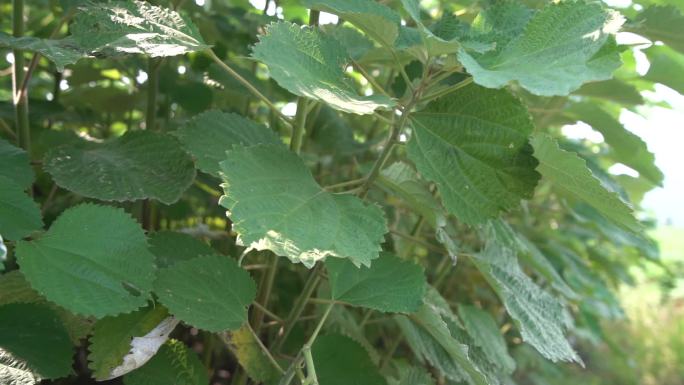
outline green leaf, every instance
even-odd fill
[[[247,271],[240,268],[232,258],[224,256],[210,255],[177,262],[171,266],[160,270],[154,285],[155,290],[160,302],[168,308],[170,313],[186,323],[201,329],[213,332],[238,329],[247,319],[247,308],[256,297],[256,285]]]
[[[320,385],[346,385],[353,384],[376,385],[386,385],[386,382],[370,359],[367,352],[357,343],[350,338],[340,335],[331,334],[317,338],[312,348],[312,353],[316,372]]]
[[[90,339],[89,367],[93,372],[93,377],[99,381],[110,379],[122,375],[120,366],[124,363],[124,358],[135,347],[142,342],[146,351],[153,354],[165,341],[172,329],[167,328],[161,338],[157,334],[150,336],[146,336],[169,316],[165,307],[158,306],[141,309],[131,313],[107,317],[100,320],[95,324],[92,337]],[[139,360],[143,357],[135,357],[139,359],[134,362],[139,366],[145,363]],[[151,355],[145,358],[150,359]]]
[[[392,46],[398,36],[401,19],[399,15],[390,8],[373,0],[304,0],[304,5],[309,8],[334,14],[340,17],[340,18],[353,24],[372,38],[385,46]]]
[[[487,357],[489,361],[495,363],[504,373],[511,374],[515,369],[516,365],[514,360],[509,354],[505,341],[494,318],[488,312],[471,305],[459,305],[458,310],[459,314],[468,333],[472,338],[475,344],[480,347]]]
[[[506,37],[502,40],[496,39],[496,50],[484,54],[460,49],[458,58],[479,85],[492,88],[500,88],[512,81],[517,81],[522,87],[535,94],[547,96],[556,95],[565,95],[578,88],[585,82],[609,79],[612,73],[621,64],[616,46],[608,38],[620,28],[624,20],[621,15],[615,11],[604,8],[600,3],[580,1],[564,1],[557,3],[551,3],[535,13],[518,35],[512,38]],[[505,18],[516,18],[517,13],[502,14]],[[501,24],[505,26],[516,25],[515,19]],[[496,33],[497,37],[506,34]]]
[[[135,53],[144,54],[154,57],[179,55],[195,51],[199,51],[209,48],[204,42],[196,26],[187,17],[172,10],[153,5],[143,1],[113,1],[102,3],[90,2],[78,12],[70,28],[73,39],[83,51],[93,54],[110,56]]]
[[[496,377],[491,375],[484,366],[474,360],[470,347],[463,343],[463,336],[457,319],[444,299],[431,287],[427,292],[422,306],[419,311],[409,317],[396,315],[395,319],[399,325],[409,345],[420,361],[427,362],[434,367],[449,380],[478,385],[494,385],[499,383]]]
[[[216,252],[206,243],[188,234],[178,232],[166,231],[160,231],[151,234],[149,239],[150,251],[155,257],[155,263],[158,268],[162,268],[171,266],[177,262],[192,259],[204,255],[212,255]]]
[[[235,355],[239,362],[251,379],[258,383],[269,383],[278,379],[279,373],[262,350],[248,326],[244,325],[238,330],[231,332],[227,340],[229,346],[231,350]]]
[[[411,48],[410,52],[417,53],[416,57],[424,63],[431,57],[454,53],[458,51],[462,44],[469,47],[474,42],[469,42],[466,38],[457,32],[458,28],[453,28],[456,23],[456,19],[442,18],[442,25],[438,26],[441,28],[439,35],[434,33],[423,24],[420,13],[420,4],[418,0],[401,0],[402,5],[409,15],[417,25],[417,32],[420,36],[419,40],[409,36],[403,36],[410,41],[420,42],[420,44]],[[411,29],[402,26],[402,32],[408,35],[412,34]],[[448,27],[444,24],[451,21],[454,25]],[[446,39],[441,36],[451,35]],[[447,33],[447,28],[450,29]]]
[[[684,77],[680,75],[684,72],[684,55],[680,54],[668,47],[664,46],[653,46],[643,51],[647,56],[650,62],[650,67],[644,78],[653,82],[660,83],[684,95]]]
[[[220,169],[219,163],[224,160],[226,151],[231,149],[235,146],[249,146],[259,144],[277,144],[282,143],[276,134],[270,129],[234,113],[225,113],[215,110],[205,112],[194,117],[173,133],[180,141],[184,148],[195,158],[198,169],[218,177]]]
[[[56,313],[44,305],[30,304],[9,304],[0,307],[0,356],[5,356],[7,351],[11,356],[26,362],[27,366],[39,377],[48,379],[64,377],[72,373],[72,358],[74,351],[68,334],[61,323]]]
[[[684,17],[678,8],[672,5],[655,5],[649,7],[638,15],[634,22],[634,26],[630,26],[629,30],[637,33],[646,37],[654,42],[660,41],[669,47],[684,54]]]
[[[0,235],[9,240],[18,240],[25,237],[35,231],[42,229],[43,223],[39,206],[24,192],[24,188],[18,185],[10,179],[4,176],[0,176]]]
[[[38,303],[44,301],[40,294],[31,288],[30,285],[19,270],[15,270],[6,273],[0,276],[0,306],[12,303]]]
[[[121,209],[90,204],[81,205],[65,210],[44,235],[32,241],[21,241],[17,243],[16,252],[21,271],[34,289],[51,301],[77,314],[90,315],[100,318],[107,315],[113,315],[134,310],[147,304],[154,276],[154,257],[148,250],[145,236],[139,225]]]
[[[425,109],[412,114],[413,133],[406,152],[423,176],[437,183],[445,208],[467,224],[477,224],[496,216],[502,211],[518,206],[521,200],[531,197],[539,177],[534,169],[537,163],[532,156],[532,150],[528,143],[528,136],[534,128],[527,111],[520,101],[505,90],[491,90],[475,85],[468,85],[457,92],[433,102]]]
[[[125,376],[123,382],[126,385],[205,385],[209,384],[209,379],[205,368],[195,352],[187,348],[182,342],[175,340],[170,340],[162,345],[158,352],[149,362],[139,369]]]
[[[520,330],[523,340],[531,345],[545,357],[554,362],[561,361],[574,361],[582,364],[581,358],[577,355],[564,335],[564,329],[568,327],[570,316],[567,311],[559,301],[534,283],[519,267],[514,250],[499,243],[494,237],[490,235],[484,251],[473,260],[480,271],[495,291]]]
[[[380,257],[374,261],[370,267],[357,267],[351,261],[335,258],[329,258],[325,262],[329,277],[333,299],[355,305],[386,312],[413,313],[421,306],[426,287],[426,283],[423,268],[415,264],[388,253],[381,253]]]
[[[252,56],[268,65],[271,76],[283,87],[295,94],[326,102],[332,107],[345,112],[360,114],[372,114],[377,108],[388,109],[395,104],[389,97],[382,95],[360,96],[350,79],[345,76],[344,69],[349,59],[346,48],[332,36],[320,32],[317,28],[303,27],[287,22],[276,22],[268,25],[264,34],[259,36],[259,41],[253,48]]]
[[[0,305],[15,303],[22,303],[45,304],[55,312],[68,332],[71,340],[75,344],[79,344],[81,339],[85,338],[89,333],[92,327],[92,323],[89,319],[75,315],[61,307],[50,303],[36,291],[32,288],[19,269],[15,270],[0,276]]]
[[[317,261],[327,256],[348,258],[356,265],[369,265],[378,255],[383,237],[387,230],[385,219],[381,209],[374,204],[366,205],[358,198],[348,194],[334,194],[324,191],[316,182],[302,160],[294,153],[281,146],[269,145],[260,145],[246,148],[236,148],[228,152],[226,160],[221,163],[224,180],[225,195],[221,198],[221,205],[229,209],[234,228],[242,244],[259,250],[268,249],[295,262],[300,262],[310,267]]]
[[[0,168],[0,177],[6,177],[18,185],[23,189],[29,188],[35,179],[34,171],[30,164],[30,159],[28,153],[22,149],[14,146],[2,139],[0,139],[0,164],[3,164]]]
[[[17,385],[35,385],[41,382],[40,377],[31,371],[31,370],[25,362],[15,357],[8,352],[0,348],[0,384]]]
[[[335,24],[328,24],[320,27],[323,32],[334,37],[338,41],[345,47],[348,55],[353,60],[359,60],[369,51],[373,48],[373,44],[370,40],[355,29],[341,25]]]
[[[532,144],[535,150],[534,155],[539,161],[538,171],[557,188],[573,197],[583,201],[595,208],[605,217],[621,227],[634,232],[641,232],[641,226],[633,215],[631,207],[620,199],[618,195],[605,189],[599,181],[586,166],[586,162],[575,154],[561,149],[556,141],[546,134],[534,134]]]
[[[634,169],[642,176],[657,185],[662,186],[664,175],[656,165],[654,154],[648,150],[646,143],[638,136],[623,127],[619,120],[594,103],[585,102],[573,104],[567,111],[576,118],[588,124],[603,135],[605,142],[611,147],[611,155],[616,161],[624,164]]]
[[[16,37],[0,32],[0,47],[5,47],[13,49],[18,49],[38,53],[54,63],[58,71],[63,71],[65,66],[76,63],[79,60],[87,56],[78,46],[75,40],[68,38],[56,40],[52,39],[44,39],[28,36]]]
[[[121,137],[101,143],[85,141],[78,144],[61,146],[54,149],[47,154],[44,161],[44,168],[53,178],[58,185],[83,196],[108,201],[125,201],[152,198],[167,204],[175,203],[195,178],[195,169],[191,158],[181,147],[177,140],[169,135],[142,130],[128,132]]]
[[[402,366],[398,368],[398,373],[397,380],[390,380],[390,385],[435,385],[435,381],[427,370],[426,368],[414,366]]]
[[[443,209],[437,199],[431,193],[426,182],[420,179],[416,172],[407,164],[403,162],[395,162],[382,170],[378,179],[379,184],[388,190],[393,194],[396,194],[414,210],[426,219],[429,224],[436,227],[437,223]]]
[[[574,94],[599,98],[601,98],[625,105],[639,105],[645,102],[639,90],[632,84],[616,79],[607,80],[587,83],[574,92]]]

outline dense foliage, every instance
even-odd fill
[[[0,384],[27,385],[42,381],[65,384],[104,379],[126,384],[333,384],[396,385],[541,383],[558,373],[549,362],[582,366],[597,354],[577,348],[604,340],[602,321],[624,317],[614,289],[632,281],[632,267],[658,263],[658,250],[638,209],[643,194],[664,181],[645,143],[620,123],[619,112],[648,103],[640,93],[659,83],[684,93],[684,3],[642,0],[618,10],[597,1],[268,0],[257,10],[247,0],[155,1],[14,0],[0,5],[0,54],[8,63],[0,72]],[[562,128],[581,121],[604,136],[601,143],[568,138]],[[618,44],[615,34],[622,30],[641,35],[642,43]],[[627,360],[630,354],[611,344],[607,354]],[[644,77],[636,73],[637,59],[651,62]],[[615,164],[633,170],[628,176],[607,172]]]

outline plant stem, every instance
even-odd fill
[[[305,97],[299,97],[297,101],[297,109],[295,119],[294,127],[292,132],[292,136],[290,144],[290,149],[294,152],[298,154],[300,153],[306,129],[307,106],[308,102]]]
[[[20,87],[16,93],[18,99],[21,99],[27,91],[29,81],[39,62],[41,55],[39,52],[35,52],[32,57],[27,70],[23,77]],[[54,38],[61,29],[64,24],[69,21],[74,14],[73,9],[66,14],[62,16],[48,38]]]
[[[156,130],[157,106],[158,89],[159,77],[159,68],[161,63],[161,59],[149,58],[148,61],[148,78],[146,114],[145,129],[150,130]]]
[[[334,190],[334,189],[346,187],[356,185],[363,183],[366,179],[364,178],[358,178],[360,179],[347,180],[349,181],[341,182],[336,184],[325,186],[324,189],[329,191],[330,190]]]
[[[285,115],[265,96],[249,82],[227,64],[220,59],[211,49],[206,51],[210,58],[225,71],[239,82],[253,94],[268,106],[283,122],[287,126],[291,128],[293,123],[290,117]]]
[[[273,347],[274,351],[278,352],[288,337],[297,321],[298,320],[321,279],[320,274],[319,274],[322,264],[317,264],[310,273],[301,294],[297,299],[290,313],[285,320],[283,333],[279,337],[274,343]]]
[[[282,323],[283,321],[282,319],[272,312],[262,305],[255,301],[251,304],[258,309],[266,315],[267,315],[274,320],[275,320]]]
[[[374,164],[371,170],[366,177],[366,179],[360,188],[358,194],[361,198],[365,198],[370,188],[370,187],[378,176],[380,171],[390,155],[396,141],[407,120],[408,114],[405,109],[401,117],[398,124],[392,124],[390,128],[390,133],[383,149],[380,155]]]
[[[352,59],[351,62],[353,66],[372,86],[374,88],[379,92],[385,95],[386,96],[390,97],[390,96],[380,84],[369,74],[365,70],[361,65]]]
[[[30,130],[28,115],[28,99],[26,93],[20,93],[21,83],[25,75],[23,50],[13,49],[13,55],[14,59],[13,64],[13,75],[12,79],[13,87],[13,100],[15,112],[15,119],[19,146],[25,150],[30,154],[31,147]],[[23,18],[24,0],[13,0],[12,5],[13,9],[12,24],[13,37],[22,37],[24,33],[24,22]]]
[[[474,78],[470,77],[452,86],[432,93],[427,95],[423,99],[423,101],[429,101],[447,95],[464,87],[472,83]]]
[[[282,374],[286,373],[285,372],[275,359],[268,349],[263,343],[257,334],[247,322],[245,325],[253,336],[262,351],[267,357],[273,366]]]

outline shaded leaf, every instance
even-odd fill
[[[44,167],[59,186],[84,196],[109,201],[125,201],[152,198],[167,204],[175,203],[195,178],[195,170],[191,158],[183,150],[177,140],[169,135],[144,130],[128,132],[121,137],[101,143],[84,141],[78,144],[61,146],[52,150],[45,156]]]
[[[295,94],[326,102],[332,107],[342,111],[359,114],[372,114],[377,108],[388,109],[395,103],[385,95],[360,96],[350,79],[345,76],[344,69],[349,59],[346,48],[332,36],[322,33],[317,28],[303,27],[287,22],[279,22],[268,25],[264,34],[259,36],[259,41],[253,48],[252,56],[268,65],[271,76],[283,87]]]
[[[655,5],[647,8],[637,16],[634,22],[634,26],[630,26],[630,30],[642,35],[655,42],[659,41],[665,44],[669,47],[684,54],[684,17],[678,8],[672,5]]]
[[[240,268],[233,259],[225,256],[208,255],[177,262],[169,267],[159,270],[154,286],[155,290],[160,302],[165,305],[174,316],[187,323],[201,329],[213,332],[238,329],[247,319],[247,307],[256,297],[256,285],[247,271]]]
[[[9,240],[18,240],[25,237],[35,231],[42,229],[43,223],[40,209],[38,205],[33,201],[29,195],[24,192],[24,188],[18,185],[9,178],[0,175],[0,235]]]
[[[221,200],[221,205],[229,209],[236,230],[243,245],[261,250],[268,249],[279,255],[288,257],[294,262],[301,262],[308,266],[327,256],[348,258],[356,265],[369,265],[378,255],[383,236],[387,231],[384,215],[377,205],[367,205],[358,198],[348,194],[332,194],[325,191],[318,185],[301,159],[283,146],[259,145],[245,148],[236,148],[228,152],[227,159],[221,163],[225,182],[224,186],[225,194]]]
[[[312,348],[312,353],[317,377],[321,385],[346,385],[353,384],[376,385],[386,385],[386,382],[370,359],[367,352],[357,343],[349,338],[344,336],[332,334],[318,337]]]
[[[597,105],[593,103],[586,102],[573,104],[567,111],[577,119],[583,121],[591,126],[603,135],[605,141],[611,148],[612,157],[618,162],[622,163],[636,170],[639,174],[657,185],[662,185],[664,176],[655,163],[655,155],[648,148],[646,144],[640,137],[623,127],[619,120]]]
[[[608,80],[587,83],[574,92],[576,94],[586,96],[601,98],[626,105],[638,105],[644,103],[644,99],[638,89],[633,85],[618,79],[610,79]]]
[[[684,71],[684,55],[680,54],[666,46],[653,46],[643,51],[647,54],[650,63],[650,67],[644,78],[653,82],[660,83],[673,89],[684,96],[684,79],[681,75]]]
[[[158,353],[146,364],[140,368],[124,377],[123,383],[126,385],[208,385],[209,379],[206,370],[196,353],[186,347],[182,342],[175,340],[169,340],[160,348]]]
[[[72,371],[72,358],[74,351],[68,334],[61,323],[56,313],[44,305],[32,304],[9,304],[0,307],[0,356],[5,357],[9,354],[16,359],[24,361],[32,373],[42,378],[60,378],[69,375]]]
[[[22,149],[12,145],[4,139],[0,139],[0,164],[3,164],[0,168],[0,177],[5,177],[13,182],[23,189],[26,189],[31,186],[35,178],[34,171],[30,164],[30,159],[28,153]]]
[[[247,326],[243,326],[235,331],[231,332],[227,341],[232,351],[240,364],[254,381],[259,383],[264,382],[269,382],[278,379],[279,373],[262,350]]]
[[[226,152],[236,146],[249,146],[259,144],[275,144],[282,143],[276,134],[269,128],[234,113],[228,113],[212,110],[203,113],[194,117],[173,133],[180,141],[184,148],[195,158],[198,169],[218,177],[220,169],[219,163],[225,159]]]
[[[464,222],[470,224],[481,223],[489,218],[497,216],[500,212],[518,206],[522,199],[530,198],[539,178],[538,174],[534,169],[537,165],[527,138],[534,128],[527,111],[520,101],[505,90],[491,90],[475,85],[469,85],[455,93],[432,102],[427,108],[412,115],[413,134],[408,144],[407,153],[423,176],[437,183],[444,204],[448,211]]]
[[[539,161],[538,171],[557,188],[570,195],[587,203],[596,209],[609,220],[626,229],[635,232],[640,232],[641,226],[633,215],[631,207],[619,198],[617,194],[606,190],[599,181],[586,166],[586,162],[575,154],[561,149],[556,141],[546,134],[534,134],[532,144],[535,150],[534,155]]]
[[[426,281],[422,267],[388,253],[381,253],[380,257],[372,262],[370,267],[357,267],[348,260],[333,258],[327,259],[325,263],[329,276],[333,299],[344,302],[385,312],[392,312],[409,313],[417,311],[422,302],[426,287]]]
[[[472,338],[474,343],[481,348],[486,355],[489,361],[498,365],[503,372],[510,374],[515,370],[515,362],[509,354],[505,341],[494,318],[488,312],[471,305],[459,305],[458,309],[459,315],[467,332]]]
[[[573,349],[565,337],[564,330],[568,325],[570,317],[567,311],[559,301],[534,283],[530,278],[523,273],[518,264],[515,251],[501,244],[493,236],[488,236],[488,241],[484,251],[473,261],[485,278],[496,292],[505,306],[508,313],[515,321],[521,333],[523,340],[533,346],[545,357],[552,361],[574,361],[581,364],[582,360]]]
[[[156,266],[159,268],[169,267],[179,261],[187,260],[204,255],[212,255],[216,252],[206,243],[190,235],[184,233],[168,231],[160,231],[151,234],[149,239],[150,251],[155,257]]]
[[[401,20],[400,16],[390,8],[373,0],[304,0],[304,4],[309,8],[334,14],[354,25],[375,40],[386,46],[392,46],[398,35],[398,30]]]
[[[97,321],[94,327],[93,334],[90,339],[89,354],[89,367],[93,372],[93,377],[98,380],[105,380],[117,377],[125,374],[120,367],[124,362],[124,357],[135,349],[140,350],[140,341],[144,346],[144,350],[151,354],[146,357],[137,356],[134,364],[141,366],[145,361],[140,358],[150,358],[164,342],[171,331],[169,327],[165,330],[166,334],[161,336],[156,335],[146,336],[169,316],[166,309],[160,306],[146,308],[130,313],[107,317]],[[134,369],[127,361],[129,371]]]
[[[85,52],[79,48],[78,44],[74,39],[68,38],[56,40],[57,39],[44,39],[28,36],[16,37],[0,32],[0,47],[7,47],[13,49],[18,49],[32,52],[36,52],[53,62],[59,71],[63,71],[65,66],[76,63],[79,60],[87,56]]]
[[[147,241],[141,228],[130,216],[121,209],[90,204],[83,204],[64,211],[43,236],[35,240],[18,242],[16,252],[21,271],[34,289],[51,301],[77,314],[90,315],[100,318],[107,315],[113,315],[134,310],[146,304],[154,276],[154,257],[147,249]]]

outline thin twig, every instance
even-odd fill
[[[285,372],[272,355],[268,349],[263,343],[259,337],[249,324],[250,323],[244,323],[252,335],[263,352],[267,357],[271,363],[281,374],[285,374]]]
[[[291,118],[283,114],[280,109],[275,106],[270,100],[232,68],[224,62],[210,49],[206,51],[210,58],[224,70],[239,82],[253,94],[263,102],[290,128],[293,126],[293,122]]]

